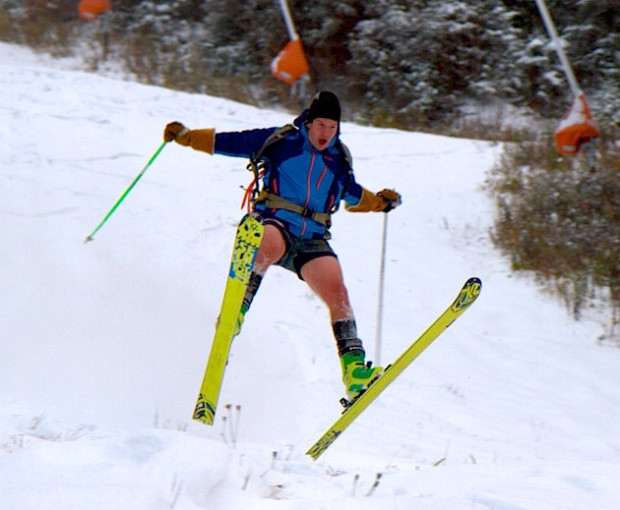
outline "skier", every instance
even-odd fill
[[[327,305],[342,367],[342,375],[348,399],[353,400],[383,371],[382,367],[366,364],[364,347],[358,335],[354,316],[338,259],[328,242],[332,214],[344,199],[346,210],[353,212],[388,211],[401,204],[401,197],[396,191],[386,189],[374,194],[358,184],[353,176],[348,149],[339,141],[341,110],[337,96],[330,91],[321,91],[312,100],[308,108],[299,115],[284,134],[284,128],[270,128],[218,133],[212,128],[192,130],[177,122],[171,122],[165,127],[164,138],[206,153],[251,158],[259,154],[264,172],[262,179],[263,189],[255,198],[254,211],[263,219],[264,231],[238,320],[236,334],[239,333],[244,318],[268,268],[274,264],[295,272]],[[282,131],[275,144],[269,137]]]

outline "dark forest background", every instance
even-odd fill
[[[365,2],[349,0],[288,0],[310,64],[310,91],[327,88],[338,92],[346,106],[345,113],[351,119],[408,128],[426,129],[449,125],[484,106],[512,105],[543,118],[559,118],[569,106],[572,96],[534,0],[380,0]],[[0,5],[0,39],[22,43],[60,55],[90,54],[94,66],[102,65],[104,30],[106,34],[105,59],[117,63],[142,81],[188,91],[216,94],[260,105],[280,104],[297,106],[288,86],[272,78],[268,65],[289,39],[278,0],[172,0],[164,2],[145,0],[114,0],[112,13],[94,23],[79,19],[76,0],[4,0]],[[620,5],[614,0],[547,0],[578,81],[587,96],[599,122],[617,126],[620,122]]]

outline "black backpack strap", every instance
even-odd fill
[[[337,144],[343,156],[349,167],[349,171],[352,172],[352,156],[350,151],[346,145],[339,139],[338,138],[337,143]]]
[[[257,153],[251,155],[250,159],[258,163],[267,148],[277,142],[285,138],[294,132],[298,131],[298,128],[293,124],[287,124],[275,130],[265,141]]]
[[[294,132],[298,131],[298,128],[292,124],[287,124],[274,130],[267,138],[261,147],[258,152],[250,154],[249,162],[246,168],[254,173],[254,180],[246,192],[246,198],[249,198],[249,203],[254,203],[260,190],[259,189],[259,185],[261,176],[261,172],[265,170],[266,166],[266,162],[261,158],[268,147],[285,138]]]
[[[335,201],[330,211],[331,215],[339,209],[341,200],[342,201],[347,190],[353,179],[352,156],[350,151],[346,145],[338,138],[336,145],[338,148],[344,159],[347,164],[347,175],[344,181],[342,190],[341,195],[338,200]]]

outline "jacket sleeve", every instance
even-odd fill
[[[236,157],[248,157],[252,154],[258,152],[261,148],[266,140],[277,128],[265,128],[235,132],[224,132],[215,134],[214,153],[217,154]]]

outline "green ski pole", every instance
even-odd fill
[[[130,192],[144,174],[166,145],[168,142],[164,141],[150,159],[140,172],[106,215],[93,231],[85,239],[84,243],[94,240],[94,235],[99,231],[109,218],[115,211]]]

